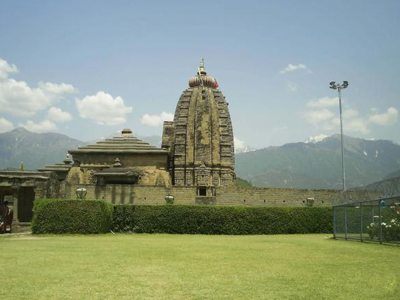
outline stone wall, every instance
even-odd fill
[[[307,205],[307,198],[313,198],[314,202],[313,206],[319,207],[324,206],[331,206],[331,196],[338,192],[335,190],[318,190],[296,189],[274,188],[253,188],[229,186],[215,188],[215,197],[201,197],[197,196],[197,187],[180,187],[144,186],[117,184],[109,184],[105,186],[85,185],[66,185],[63,189],[65,192],[65,198],[76,198],[75,193],[76,188],[83,187],[87,189],[87,199],[102,199],[115,204],[138,204],[161,205],[166,203],[165,196],[170,195],[174,196],[174,203],[182,205],[208,204],[212,205],[231,206],[238,206],[299,207]]]
[[[321,207],[322,206],[331,206],[331,196],[337,192],[337,190],[316,190],[300,189],[278,188],[253,188],[239,187],[233,186],[235,187],[218,187],[216,190],[217,205],[253,206],[271,206],[280,207],[284,206],[291,207],[299,207],[307,205],[307,198],[313,198],[314,202],[313,206]]]

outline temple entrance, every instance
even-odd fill
[[[11,186],[0,186],[0,202],[1,206],[6,200],[8,203],[8,208],[12,210],[14,206],[13,190]]]
[[[20,222],[31,222],[33,215],[33,202],[35,198],[35,193],[33,187],[21,187],[18,192],[18,218]]]
[[[13,193],[13,191],[11,187],[9,186],[0,186],[0,204],[4,202],[2,201],[9,200],[4,198],[7,198],[7,196],[11,196]]]

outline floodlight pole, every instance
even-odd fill
[[[337,89],[338,91],[339,101],[340,119],[341,139],[341,148],[342,168],[342,176],[343,188],[343,192],[346,191],[345,172],[344,154],[344,150],[343,131],[342,112],[341,92],[341,90],[347,88],[349,82],[345,81],[344,81],[342,85],[331,82],[330,84],[330,88],[333,89]]]
[[[342,173],[343,187],[343,191],[347,190],[346,189],[345,174],[344,151],[344,147],[343,134],[343,127],[342,116],[342,112],[341,93],[341,88],[338,88],[339,100],[340,119],[341,137],[341,152],[342,162]]]

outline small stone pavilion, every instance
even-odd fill
[[[0,202],[8,201],[10,208],[12,208],[14,212],[14,220],[21,222],[30,222],[33,214],[32,210],[33,208],[33,202],[35,198],[51,198],[56,197],[59,193],[59,181],[56,173],[52,172],[26,171],[0,171]]]
[[[77,149],[67,151],[74,157],[74,163],[68,173],[66,180],[69,184],[92,184],[96,185],[117,184],[161,185],[166,186],[171,184],[170,177],[167,168],[168,152],[150,145],[134,137],[130,129],[124,129],[120,136],[100,141],[93,145],[84,146]]]
[[[246,188],[235,186],[235,175],[234,138],[228,103],[220,90],[216,79],[206,74],[203,60],[196,75],[189,80],[189,87],[183,91],[176,108],[173,122],[164,122],[161,149],[150,145],[134,137],[131,129],[124,129],[120,135],[69,151],[63,164],[50,165],[35,172],[0,172],[0,201],[6,199],[13,203],[16,221],[29,221],[32,216],[32,203],[35,198],[76,198],[76,190],[83,187],[87,192],[86,199],[101,199],[117,204],[165,204],[167,198],[177,204],[193,205],[198,204],[262,206],[305,206],[312,199],[315,206],[329,206],[331,194],[337,191],[265,188]]]

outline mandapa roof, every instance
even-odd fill
[[[133,136],[131,129],[124,129],[121,136],[114,137],[110,139],[106,139],[93,144],[80,147],[74,150],[67,151],[72,154],[87,153],[110,153],[121,154],[128,153],[130,154],[135,153],[139,154],[142,153],[169,154],[166,150],[161,149],[151,145]]]

